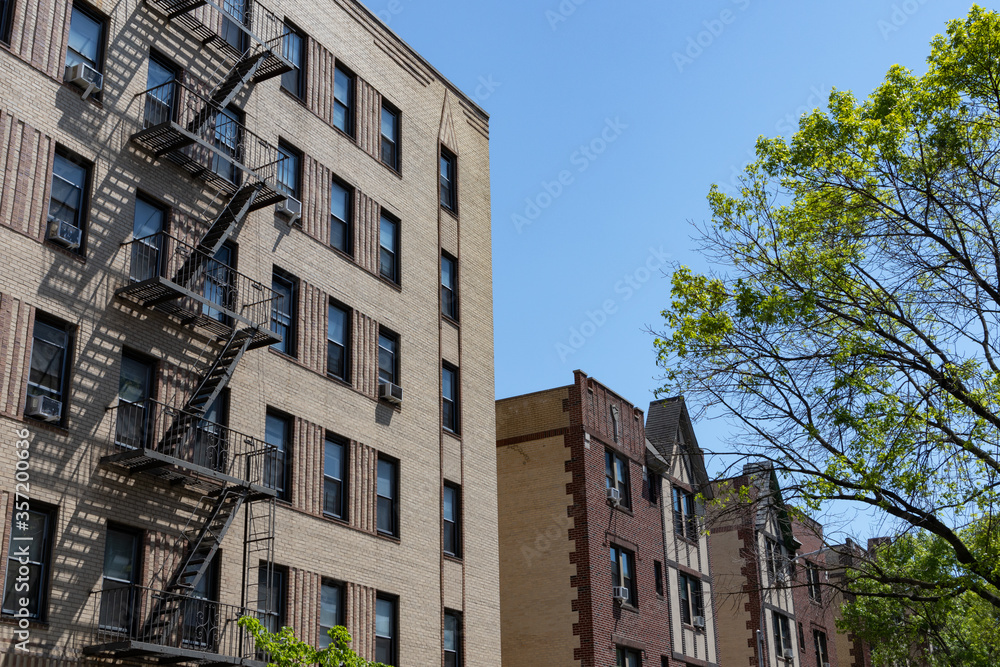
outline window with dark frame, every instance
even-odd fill
[[[151,417],[149,403],[152,397],[155,365],[151,360],[129,351],[123,351],[121,361],[116,422],[116,444],[129,448],[141,448],[150,446]]]
[[[704,606],[702,582],[698,577],[679,572],[678,581],[681,621],[688,624],[693,624],[695,617],[704,617]]]
[[[461,613],[456,611],[446,610],[444,614],[444,635],[443,639],[444,661],[444,667],[462,667],[463,663],[463,629]]]
[[[213,651],[217,648],[218,634],[215,629],[218,621],[217,617],[219,593],[220,559],[214,558],[208,563],[206,571],[198,582],[180,602],[181,630],[181,646],[203,650]]]
[[[627,508],[631,508],[630,495],[630,487],[628,459],[609,449],[605,451],[606,474],[606,487],[619,489],[620,497],[620,506]]]
[[[48,398],[58,402],[60,411],[59,424],[64,424],[67,416],[70,364],[73,337],[69,326],[52,320],[46,321],[36,315],[32,336],[32,344],[26,394],[27,398],[36,397]]]
[[[395,537],[399,537],[399,495],[398,462],[393,459],[380,455],[377,464],[377,529],[379,533]]]
[[[203,303],[201,307],[203,314],[227,325],[231,324],[231,317],[225,310],[232,311],[235,307],[235,298],[237,291],[236,269],[237,249],[233,241],[226,241],[206,264],[204,274],[202,293],[208,303]]]
[[[628,648],[619,646],[620,647],[616,647],[616,667],[641,667],[641,656],[639,652]]]
[[[331,642],[329,632],[334,626],[343,625],[343,586],[328,580],[323,580],[321,584],[321,591],[318,648],[327,648]]]
[[[276,186],[279,191],[297,200],[301,200],[301,174],[302,152],[282,140],[278,141],[278,157],[276,179]]]
[[[273,447],[267,453],[264,459],[264,484],[276,490],[278,499],[290,500],[289,472],[291,437],[291,418],[286,416],[268,412],[266,416],[265,435],[265,442]]]
[[[818,630],[813,631],[814,644],[817,656],[817,663],[818,667],[826,667],[830,662],[827,643],[827,637],[825,632]]]
[[[323,511],[325,515],[340,519],[346,518],[347,464],[348,441],[336,436],[327,435],[324,447],[324,492]]]
[[[345,184],[337,180],[333,180],[331,185],[330,240],[331,246],[347,254],[352,254],[352,210],[353,190]]]
[[[335,67],[334,86],[333,125],[338,129],[350,136],[354,137],[354,96],[355,80],[354,75],[339,65]]]
[[[215,118],[213,144],[219,152],[212,151],[210,170],[234,184],[240,183],[240,173],[236,166],[236,162],[242,159],[243,136],[244,132],[244,113],[238,109],[232,107],[228,107],[219,111]]]
[[[348,310],[331,302],[328,307],[327,358],[327,374],[346,382],[350,382],[349,373],[349,341],[350,315]]]
[[[804,630],[804,626],[802,622],[797,622],[798,630],[799,646],[800,652],[805,651],[806,647],[806,643]]]
[[[698,541],[699,535],[698,522],[694,494],[676,486],[673,489],[673,504],[674,532],[679,535],[691,540]]]
[[[177,105],[177,97],[176,92],[178,77],[178,68],[167,58],[151,50],[148,64],[144,114],[144,128],[162,124],[176,119]]]
[[[440,153],[440,205],[453,212],[457,212],[457,161],[455,155],[442,146]]]
[[[772,615],[774,644],[777,656],[781,658],[784,654],[785,649],[791,651],[793,647],[789,617],[773,610]]]
[[[443,363],[442,368],[442,424],[445,429],[453,433],[458,433],[460,421],[459,416],[459,373],[457,368],[447,363]]]
[[[400,384],[399,379],[399,360],[398,355],[399,339],[395,334],[381,328],[379,329],[378,355],[379,381],[385,383]]]
[[[271,345],[272,349],[292,357],[296,355],[295,311],[298,281],[295,277],[275,267],[272,273],[272,288],[274,295],[271,311],[271,330],[283,339]]]
[[[106,532],[105,549],[102,578],[99,623],[100,629],[121,632],[128,632],[134,627],[136,612],[135,586],[138,582],[139,568],[139,549],[140,535],[137,531],[113,527],[109,525]]]
[[[635,560],[633,552],[612,544],[610,548],[610,554],[612,566],[612,586],[625,588],[628,592],[628,598],[626,603],[634,607],[638,607],[637,588],[635,578]]]
[[[23,519],[22,511],[15,508],[14,516],[22,519],[10,521],[10,545],[20,545],[26,549],[9,548],[2,611],[3,615],[13,615],[26,608],[28,619],[43,621],[47,618],[48,587],[49,573],[52,562],[52,547],[56,510],[43,507],[32,501],[30,510],[26,510],[27,518]],[[20,569],[27,568],[27,590],[17,590],[18,579],[22,577]],[[27,600],[27,605],[22,605],[23,598]]]
[[[387,597],[379,596],[376,599],[375,640],[375,661],[388,665],[396,665],[398,647],[397,640],[397,605],[396,600]]]
[[[278,632],[286,623],[286,605],[287,573],[285,569],[277,566],[270,569],[270,582],[268,578],[269,570],[265,563],[261,563],[258,569],[258,592],[257,609],[260,621],[267,630],[273,633]]]
[[[441,302],[442,314],[455,321],[458,321],[457,281],[458,277],[457,266],[457,259],[443,252],[441,259]]]
[[[89,202],[89,185],[91,174],[91,166],[57,151],[54,160],[48,215],[47,238],[66,237],[66,231],[78,230],[80,243],[78,248],[67,248],[68,251],[80,255],[84,254],[87,236],[86,232],[87,210]]]
[[[379,243],[380,247],[379,264],[380,275],[390,281],[398,284],[400,280],[399,263],[399,222],[388,216],[383,212],[380,219]]]
[[[807,561],[805,569],[806,571],[808,595],[811,600],[818,603],[822,603],[822,596],[820,580],[820,566],[813,562]]]
[[[285,26],[285,33],[282,44],[283,55],[295,68],[281,75],[281,87],[299,99],[305,98],[306,74],[306,52],[305,47],[306,37],[302,32],[286,21]]]
[[[130,281],[137,282],[151,279],[160,275],[162,266],[163,231],[168,215],[164,207],[137,194],[135,204],[129,273]]]
[[[765,536],[765,558],[767,570],[771,580],[781,584],[786,580],[789,572],[789,564],[785,554],[786,553],[783,545],[773,538]]]
[[[399,145],[399,124],[400,116],[399,111],[389,105],[383,100],[381,111],[381,122],[380,126],[381,142],[381,149],[380,153],[381,161],[395,171],[400,171],[399,160],[400,156]]]
[[[659,560],[654,560],[654,568],[655,588],[657,595],[664,596],[663,571],[662,564]]]
[[[74,65],[82,63],[87,65],[99,72],[103,72],[104,35],[106,26],[106,20],[88,9],[74,5],[72,9],[68,43],[65,61],[65,66],[67,70]]]
[[[0,0],[0,42],[10,45],[15,0]]]
[[[445,483],[443,490],[443,550],[445,554],[456,558],[461,557],[461,487],[450,483]]]

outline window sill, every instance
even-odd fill
[[[458,320],[442,312],[441,318],[447,323],[457,328],[460,328],[460,324]]]
[[[442,433],[452,437],[461,442],[462,437],[460,432],[452,430],[446,427],[442,427]]]
[[[357,264],[353,253],[342,250],[331,244],[327,243],[328,248],[333,251],[344,259],[352,263],[353,264]]]
[[[402,180],[401,168],[398,168],[386,163],[380,159],[377,160],[382,166],[388,170],[393,174]]]
[[[279,90],[287,96],[296,102],[303,106],[306,106],[306,102],[304,98],[297,95],[292,92],[286,88],[282,85],[279,85]]]
[[[443,553],[444,560],[452,562],[459,564],[464,564],[462,556],[458,556],[445,553]]]
[[[453,217],[457,221],[460,219],[457,210],[454,210],[442,204],[439,204],[440,209],[444,211]]]
[[[679,539],[684,542],[691,546],[696,547],[698,546],[698,541],[695,540],[684,535],[678,533],[674,533],[675,538]]]
[[[621,512],[631,517],[634,517],[634,513],[632,509],[628,507],[621,505],[614,505],[609,501],[607,501],[607,505],[613,509]]]
[[[68,425],[45,422],[28,416],[22,416],[22,422],[33,427],[37,427],[42,430],[61,435],[70,435]]]
[[[386,533],[380,531],[376,531],[376,537],[384,540],[390,542],[397,544],[401,544],[401,539],[399,536]]]
[[[391,287],[397,291],[401,293],[402,291],[401,283],[387,278],[379,271],[376,275],[381,282]]]
[[[349,528],[350,524],[348,517],[339,517],[323,513],[319,516],[323,519],[332,523],[344,526]]]
[[[88,96],[86,100],[81,100],[81,101],[90,103],[98,109],[103,109],[104,107],[101,99],[102,91],[96,91]],[[84,90],[78,86],[68,81],[64,80],[61,82],[64,87],[69,89],[76,97],[80,97]],[[104,72],[101,71],[102,77],[104,76]]]
[[[77,253],[47,239],[45,239],[42,245],[50,249],[68,257],[82,264],[86,264],[87,260],[85,255]]]
[[[36,619],[28,619],[28,629],[49,630],[51,627],[50,622]],[[11,614],[4,612],[0,618],[0,625],[19,625],[20,620]]]
[[[618,605],[618,608],[622,610],[627,611],[638,614],[639,612],[638,607],[633,605],[629,603]]]
[[[343,130],[337,127],[331,123],[330,125],[335,131],[355,145],[357,145],[357,140],[355,134],[350,133]]]

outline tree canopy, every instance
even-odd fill
[[[995,225],[1000,208],[1000,16],[974,5],[966,18],[948,23],[946,34],[934,38],[924,75],[894,65],[881,85],[862,101],[846,91],[831,91],[827,108],[804,115],[793,137],[759,138],[754,162],[744,170],[738,193],[730,195],[713,186],[708,196],[713,218],[699,232],[704,254],[718,269],[704,274],[679,266],[672,276],[672,299],[655,345],[664,376],[663,392],[683,392],[691,403],[720,409],[744,428],[732,450],[742,455],[769,459],[785,476],[786,498],[797,495],[805,507],[814,509],[831,500],[859,503],[891,518],[898,534],[926,535],[947,552],[949,567],[916,570],[905,575],[928,599],[969,595],[1000,609],[1000,523],[996,517],[1000,471],[1000,232]],[[883,570],[884,582],[905,576]]]
[[[257,618],[249,616],[239,618],[238,625],[249,633],[253,638],[257,649],[269,656],[268,666],[273,667],[309,667],[318,665],[320,667],[390,667],[382,663],[370,662],[360,657],[349,647],[352,639],[345,627],[335,626],[329,630],[330,642],[326,648],[317,648],[296,637],[291,627],[283,627],[277,633],[273,633],[263,626]]]

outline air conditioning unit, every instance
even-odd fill
[[[620,604],[623,604],[629,601],[629,589],[625,587],[615,586],[613,589],[613,599]]]
[[[302,202],[290,196],[286,200],[281,201],[276,204],[276,213],[286,217],[290,226],[295,224],[301,217],[302,211]]]
[[[70,223],[51,216],[49,216],[48,221],[47,238],[52,241],[71,249],[75,249],[80,247],[82,239],[82,233],[81,229]]]
[[[789,648],[784,648],[783,653],[783,657],[786,659],[791,659],[794,657],[794,653],[793,649]]]
[[[60,400],[45,396],[35,395],[37,396],[28,396],[26,404],[25,415],[31,417],[40,419],[46,422],[58,422],[61,417],[62,404]]]
[[[705,628],[705,618],[702,616],[694,616],[693,621],[693,626],[697,628]]]
[[[783,570],[778,570],[775,575],[776,582],[779,584],[785,583],[787,579],[787,573]]]
[[[378,395],[380,399],[397,405],[401,405],[403,397],[402,387],[392,383],[384,382],[379,384],[379,390]]]
[[[611,487],[607,487],[606,490],[607,494],[607,498],[614,506],[618,506],[621,502],[621,493],[619,489]]]
[[[76,85],[84,89],[81,99],[86,99],[91,93],[102,91],[103,79],[103,75],[92,67],[84,63],[79,63],[66,68],[66,77],[67,81]]]
[[[823,664],[822,662],[822,667],[830,667],[830,663],[828,662],[824,662]]]

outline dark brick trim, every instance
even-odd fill
[[[536,440],[560,436],[570,436],[571,428],[554,429],[498,440],[496,444],[498,448]]]

